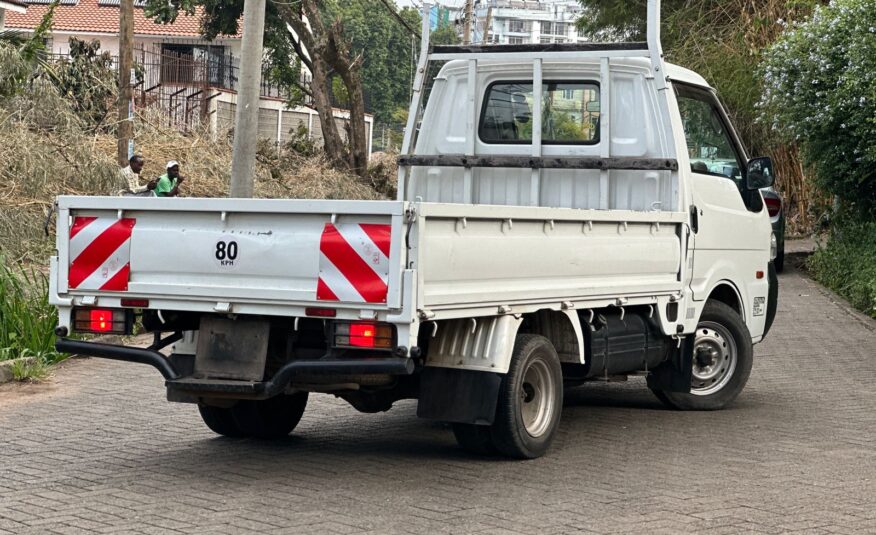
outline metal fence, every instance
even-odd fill
[[[139,47],[134,50],[134,61],[136,76],[133,94],[135,106],[139,109],[154,108],[160,109],[162,113],[154,115],[165,124],[175,126],[185,131],[198,128],[209,120],[216,107],[211,105],[211,101],[219,96],[220,92],[235,92],[239,91],[240,71],[239,58],[227,53],[215,53],[211,47],[198,48],[191,54],[166,48],[159,51]],[[260,96],[284,100],[289,100],[288,91],[269,75],[268,69],[263,69],[260,84]],[[331,94],[332,104],[338,108],[347,108],[347,102]],[[310,82],[310,74],[302,71],[301,84],[306,87]],[[57,61],[69,57],[64,54],[53,54],[50,59]],[[303,105],[312,107],[312,102],[305,98]],[[118,56],[112,58],[113,64],[117,69]],[[369,101],[366,94],[366,110],[370,110]]]

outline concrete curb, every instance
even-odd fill
[[[36,361],[35,357],[23,357],[21,358],[13,359],[0,362],[0,384],[13,381],[14,377],[12,369],[18,363],[23,363],[27,365],[31,365]]]

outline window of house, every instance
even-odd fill
[[[543,34],[551,34],[552,27],[552,23],[549,21],[541,21],[540,24],[540,32]]]
[[[552,42],[552,38],[548,36],[541,36],[540,39],[540,43],[544,44],[548,44]]]
[[[553,27],[553,33],[556,35],[566,35],[566,30],[567,26],[566,23],[555,23]]]
[[[187,84],[192,83],[207,83],[216,87],[232,88],[232,70],[231,59],[227,52],[227,47],[214,45],[172,44],[165,43],[161,44],[161,83]]]
[[[599,87],[593,82],[546,81],[543,85],[542,118],[542,144],[594,144],[599,142]],[[484,143],[510,144],[532,143],[532,110],[534,98],[532,82],[497,82],[488,87],[479,124],[479,136]]]
[[[511,36],[510,35],[508,42],[510,44],[524,44],[525,41],[523,37]]]
[[[509,20],[509,26],[508,31],[515,33],[523,33],[526,31],[524,21],[520,20]]]

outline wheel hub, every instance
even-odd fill
[[[521,415],[526,432],[534,437],[540,436],[546,432],[549,427],[554,411],[555,385],[546,362],[539,358],[530,362],[523,376],[519,394],[521,401]]]
[[[707,395],[717,392],[727,384],[735,371],[737,356],[736,343],[725,326],[711,322],[702,322],[698,327],[695,342],[693,364],[691,393],[698,395]]]

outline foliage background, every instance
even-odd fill
[[[820,0],[663,0],[662,39],[667,60],[698,72],[716,88],[751,157],[766,154],[774,159],[777,172],[777,187],[783,194],[790,233],[803,233],[809,231],[824,208],[824,195],[808,180],[796,143],[792,140],[777,138],[768,125],[762,122],[756,106],[763,90],[763,80],[759,67],[765,49],[779,37],[790,22],[806,19]],[[644,40],[646,27],[646,0],[580,0],[586,14],[578,23],[580,30],[601,39]]]
[[[813,171],[812,179],[837,199],[828,242],[810,258],[809,267],[817,279],[872,316],[876,318],[876,142],[876,0],[836,0],[828,5],[816,8],[811,18],[791,26],[766,52],[763,69],[764,89],[761,105],[764,118],[776,135],[798,143],[806,162]]]

